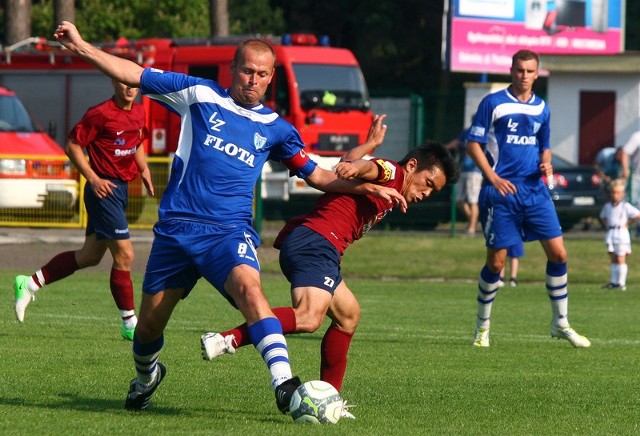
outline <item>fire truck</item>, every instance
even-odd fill
[[[310,34],[289,34],[278,37],[260,36],[275,48],[277,62],[274,77],[263,102],[296,127],[305,143],[307,153],[325,168],[331,168],[346,151],[365,140],[373,118],[367,87],[355,56],[347,49],[330,47],[326,38]],[[67,133],[88,108],[112,96],[113,89],[108,78],[55,42],[39,37],[33,37],[4,49],[0,56],[0,85],[13,90],[20,95],[25,104],[51,133],[59,144],[65,144]],[[202,39],[179,39],[153,38],[131,41],[121,38],[110,43],[96,44],[107,52],[130,59],[142,65],[212,79],[226,87],[231,83],[230,64],[237,44],[248,36],[234,36]],[[157,102],[142,96],[141,101],[145,108],[150,139],[144,144],[149,156],[169,156],[176,150],[180,127],[180,119]],[[270,161],[263,169],[260,194],[263,199],[288,200],[295,195],[306,195],[318,192],[296,177],[290,177],[285,167]]]

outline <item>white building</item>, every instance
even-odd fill
[[[600,149],[610,146],[624,145],[633,132],[640,130],[640,53],[625,53],[617,55],[541,55],[541,68],[548,77],[548,82],[546,99],[551,110],[551,145],[553,153],[575,164],[593,164],[595,156]],[[465,127],[469,125],[473,114],[484,95],[508,87],[509,83],[493,83],[466,83]]]
[[[625,53],[617,55],[591,55],[585,56],[571,55],[541,56],[541,68],[549,73],[546,99],[551,111],[551,142],[553,152],[575,163],[592,164],[596,153],[603,147],[621,145],[627,141],[631,134],[640,129],[640,53]]]

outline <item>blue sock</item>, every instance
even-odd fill
[[[145,385],[151,383],[157,370],[157,361],[164,342],[164,338],[162,334],[157,340],[147,344],[143,344],[138,341],[136,336],[134,336],[132,351],[137,374],[138,382]]]
[[[478,308],[476,324],[477,328],[488,328],[490,323],[490,319],[493,302],[499,289],[498,284],[500,275],[499,272],[492,273],[486,265],[481,270],[478,281],[478,295],[477,299],[478,303]]]
[[[569,327],[568,316],[568,285],[567,263],[561,263],[547,262],[546,271],[546,288],[552,307],[553,323],[558,327]]]

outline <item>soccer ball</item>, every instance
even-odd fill
[[[290,404],[290,410],[293,420],[298,423],[329,424],[333,424],[337,423],[341,416],[343,405],[343,401],[338,391],[329,383],[319,380],[305,382],[295,391]]]

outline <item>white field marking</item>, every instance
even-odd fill
[[[39,312],[37,316],[38,319],[42,318],[47,319],[61,320],[68,321],[66,320],[99,321],[112,321],[114,317],[104,317],[80,315],[71,315],[64,313],[43,313]],[[35,320],[36,316],[29,320],[31,324],[38,321]],[[69,322],[60,322],[60,324],[69,324]],[[118,315],[114,315],[116,319],[118,319]]]
[[[60,320],[57,324],[64,325],[71,324],[65,321],[96,321],[108,323],[115,321],[122,321],[116,311],[112,316],[99,316],[77,315],[71,315],[64,313],[44,313],[40,312],[37,316],[38,319],[55,320]],[[195,321],[175,319],[171,318],[171,329],[181,331],[191,330],[194,328],[201,328],[202,324],[200,321]],[[29,324],[34,324],[38,322],[35,315],[29,319]],[[180,328],[175,329],[174,326],[178,326]],[[52,324],[48,320],[47,324]]]
[[[432,333],[418,333],[413,326],[410,330],[392,326],[387,326],[384,330],[368,331],[363,329],[358,331],[357,335],[361,337],[380,338],[381,333],[387,333],[388,336],[397,337],[401,337],[409,339],[446,340],[473,340],[473,329],[462,331],[455,331],[447,330],[440,333],[436,331],[429,331]],[[514,334],[507,331],[502,332],[491,330],[492,338],[505,342],[521,342],[523,341],[539,343],[546,342],[557,339],[551,337],[550,334]],[[636,346],[640,345],[640,339],[617,338],[601,339],[587,335],[586,337],[592,342],[592,345],[601,346]],[[389,332],[395,332],[390,335],[388,335]]]
[[[358,337],[369,337],[380,338],[380,334],[384,333],[388,336],[397,337],[401,336],[410,339],[468,340],[473,337],[473,327],[469,330],[445,331],[431,330],[427,333],[418,333],[416,326],[406,327],[386,326],[384,330],[376,329],[364,329],[358,330]],[[507,330],[491,329],[492,339],[497,339],[503,341],[521,342],[525,340],[531,342],[546,342],[557,339],[547,334],[511,334]],[[117,315],[107,317],[60,314],[47,314],[39,313],[38,318],[50,319],[67,321],[71,320],[111,322],[115,319],[119,319]],[[640,346],[640,339],[617,338],[601,339],[586,335],[591,342],[597,346]],[[202,323],[195,321],[177,319],[171,319],[171,329],[182,331],[200,327]],[[38,322],[31,318],[30,323]],[[70,322],[59,322],[66,325]]]

